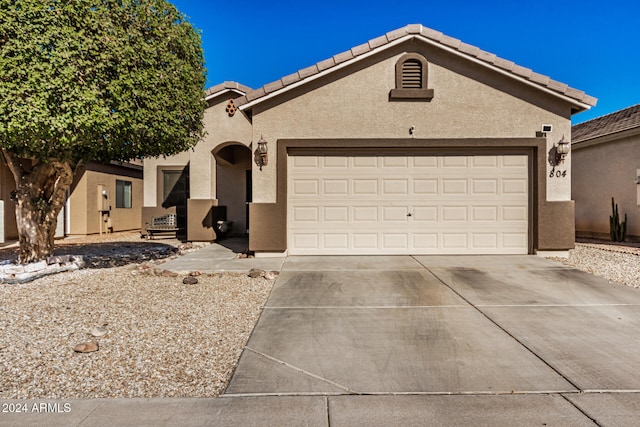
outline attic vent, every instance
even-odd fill
[[[416,59],[409,59],[402,63],[402,78],[401,87],[404,89],[422,89],[422,64]]]
[[[430,101],[433,97],[433,89],[427,89],[428,64],[425,58],[421,55],[417,53],[407,53],[398,60],[395,67],[395,89],[392,89],[389,95],[389,99],[395,101],[405,100]]]

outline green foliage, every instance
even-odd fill
[[[614,203],[614,199],[612,196],[611,206],[612,204],[612,214],[610,217],[610,232],[611,240],[615,242],[622,242],[626,239],[627,219],[627,215],[625,214],[624,222],[623,220],[621,223],[618,211],[618,205]]]
[[[55,159],[73,164],[80,160],[91,161],[126,160],[143,156],[171,155],[192,147],[202,135],[205,73],[200,35],[171,4],[163,0],[0,0],[0,147],[20,157],[44,160]]]

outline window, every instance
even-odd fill
[[[163,178],[163,189],[162,198],[163,202],[167,201],[171,195],[177,192],[181,192],[181,177],[183,173],[181,170],[162,170]]]
[[[132,208],[132,181],[116,180],[116,208]]]
[[[395,89],[392,89],[389,95],[390,100],[421,100],[430,101],[434,95],[433,89],[428,89],[427,85],[428,69],[428,64],[426,60],[422,55],[415,53],[409,53],[402,56],[396,64],[395,77]]]

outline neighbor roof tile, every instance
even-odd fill
[[[640,128],[640,104],[632,106],[600,117],[572,126],[572,142],[575,144],[588,140],[603,136],[612,134],[626,130]]]

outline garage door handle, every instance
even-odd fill
[[[412,213],[409,213],[405,216],[410,217],[412,216]]]

